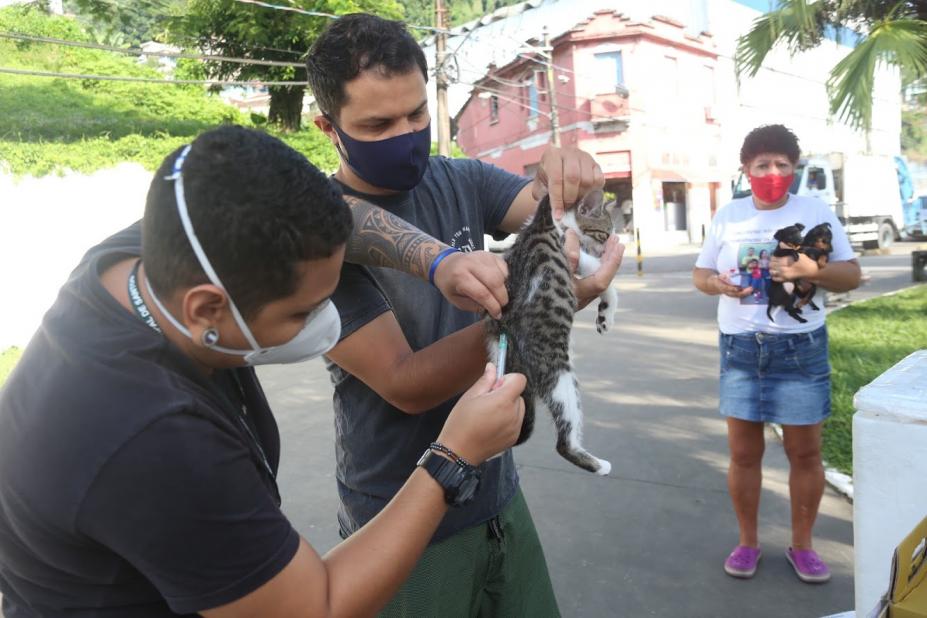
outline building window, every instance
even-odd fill
[[[490,124],[494,124],[498,123],[499,119],[499,100],[497,95],[492,95],[490,98]]]
[[[624,85],[622,58],[620,50],[612,52],[600,53],[595,54],[595,65],[596,69],[594,73],[597,77],[596,90],[596,94],[614,93],[618,90],[618,86]]]
[[[536,83],[532,81],[528,86],[528,115],[529,119],[533,119],[538,116],[539,102],[539,95]]]
[[[705,105],[708,106],[714,105],[716,101],[715,78],[715,72],[713,67],[705,65],[702,68],[702,82],[701,89],[705,97]]]
[[[534,73],[534,82],[539,95],[539,100],[545,103],[548,99],[547,75],[546,70],[536,70]]]
[[[680,95],[680,78],[678,62],[677,58],[670,56],[665,56],[663,60],[664,67],[661,78],[662,92],[662,97],[665,102],[672,102],[677,101]]]

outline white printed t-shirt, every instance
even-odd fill
[[[757,210],[751,196],[734,200],[719,210],[713,219],[695,267],[715,270],[720,274],[727,274],[734,284],[754,287],[754,293],[742,299],[720,296],[717,317],[720,331],[725,334],[736,334],[749,332],[794,333],[810,332],[822,326],[825,320],[824,291],[819,287],[813,300],[819,310],[812,309],[810,304],[803,307],[801,315],[807,322],[801,323],[792,318],[780,307],[773,308],[771,322],[767,316],[769,275],[768,262],[777,244],[773,237],[777,230],[798,223],[805,225],[803,233],[807,233],[813,226],[826,222],[831,224],[833,251],[828,258],[831,262],[852,260],[855,256],[842,225],[828,206],[817,198],[790,195],[786,203],[775,210]]]

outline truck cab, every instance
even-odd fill
[[[902,178],[906,168],[899,167],[897,157],[862,155],[847,155],[833,153],[825,156],[813,156],[800,159],[795,170],[795,178],[789,190],[792,194],[818,198],[830,207],[844,226],[851,244],[865,248],[886,248],[911,231],[906,223],[901,190],[904,186]],[[749,179],[742,172],[732,190],[735,198],[750,195]]]

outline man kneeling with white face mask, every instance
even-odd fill
[[[338,339],[341,321],[329,298],[336,286],[352,226],[351,214],[338,189],[300,155],[273,137],[236,126],[210,131],[167,157],[152,181],[143,220],[88,251],[48,313],[0,395],[0,588],[5,616],[164,616],[199,613],[206,616],[360,616],[373,614],[389,600],[416,563],[449,505],[465,504],[479,488],[479,463],[513,445],[521,426],[523,377],[512,374],[495,390],[492,366],[457,404],[436,444],[387,508],[359,532],[322,558],[301,538],[281,512],[276,480],[281,438],[251,364],[298,362],[325,353]]]

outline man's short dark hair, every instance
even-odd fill
[[[797,137],[793,132],[783,125],[777,124],[758,126],[745,137],[740,153],[741,164],[746,165],[760,154],[768,153],[785,155],[793,164],[798,162],[801,153]]]
[[[354,79],[364,70],[375,69],[385,76],[404,75],[417,67],[428,82],[427,62],[420,46],[410,34],[403,23],[364,13],[344,15],[333,21],[314,43],[307,58],[307,71],[310,88],[322,112],[336,121],[346,101],[345,84]]]
[[[230,125],[203,133],[194,142],[181,170],[185,197],[193,227],[207,257],[240,311],[249,318],[266,304],[294,293],[298,284],[297,267],[302,261],[330,257],[347,239],[352,229],[352,217],[339,188],[300,154],[278,139],[262,132]],[[142,256],[148,278],[155,291],[166,296],[182,288],[209,282],[184,232],[176,206],[173,180],[168,179],[180,148],[164,160],[150,185],[144,214]]]

